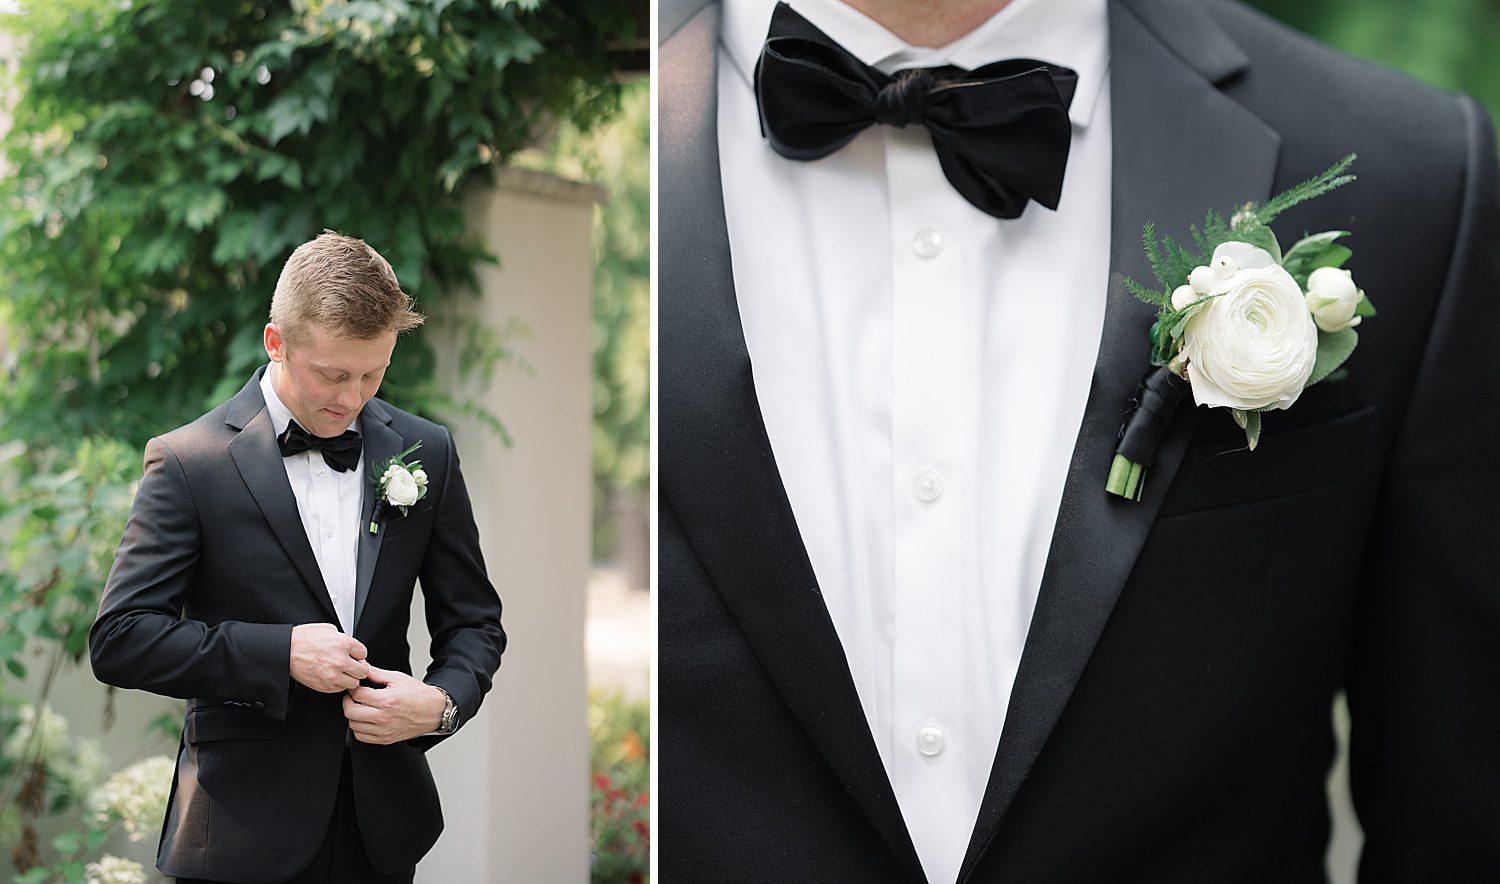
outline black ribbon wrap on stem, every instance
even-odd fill
[[[1145,468],[1152,466],[1161,441],[1170,425],[1172,417],[1182,398],[1190,389],[1189,383],[1164,365],[1153,368],[1143,378],[1121,428],[1116,453]]]

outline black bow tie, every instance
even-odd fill
[[[311,435],[293,419],[284,433],[277,437],[282,456],[287,457],[311,450],[320,450],[327,465],[339,472],[349,471],[357,467],[360,459],[362,446],[361,436],[352,430],[347,430],[338,437],[321,437]]]
[[[926,126],[946,178],[973,205],[994,217],[1019,218],[1029,199],[1055,210],[1059,201],[1071,136],[1068,112],[1078,77],[1073,70],[1028,59],[1005,60],[967,71],[954,67],[900,70],[890,77],[861,62],[784,3],[778,3],[756,69],[756,91],[763,131],[776,153],[794,160],[816,160],[839,149],[872,124]]]

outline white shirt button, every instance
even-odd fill
[[[922,755],[930,757],[938,755],[943,751],[945,743],[945,735],[941,728],[934,725],[926,725],[919,729],[917,736],[917,744],[918,750]]]
[[[926,259],[935,258],[943,249],[943,236],[936,228],[928,226],[918,230],[914,236],[912,245],[915,253],[920,257]]]
[[[334,536],[334,529],[328,529],[325,533],[325,537],[330,538]]]
[[[925,502],[933,502],[942,495],[944,488],[943,480],[940,474],[933,470],[923,470],[917,474],[913,481],[913,493],[916,498]]]
[[[327,476],[327,471],[321,469],[316,472],[316,476],[319,478],[323,478]]]

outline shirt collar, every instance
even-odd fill
[[[273,371],[280,371],[280,366],[269,362],[260,380],[260,386],[272,424],[274,435],[281,436],[286,430],[293,418],[289,409],[280,399],[275,390],[272,378]],[[349,428],[359,433],[361,415],[356,415]]]
[[[902,68],[954,65],[970,70],[1004,58],[1027,57],[1072,68],[1080,78],[1068,113],[1075,128],[1088,126],[1103,86],[1108,64],[1108,29],[1106,0],[1015,0],[976,29],[943,47],[929,48],[910,45],[868,17],[839,0],[788,0],[790,6],[864,63],[888,74]],[[753,85],[754,71],[777,0],[723,0],[724,13],[721,37],[735,65],[747,83]]]

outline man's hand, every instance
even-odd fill
[[[368,678],[385,686],[380,688],[357,686],[343,699],[344,713],[356,738],[362,742],[377,744],[391,744],[432,732],[438,728],[446,702],[443,692],[437,688],[402,672],[386,670],[371,666]]]
[[[322,693],[335,693],[357,687],[361,679],[369,675],[371,668],[365,661],[367,649],[361,642],[339,631],[334,625],[326,623],[296,625],[292,630],[290,664],[290,676],[308,688]]]

